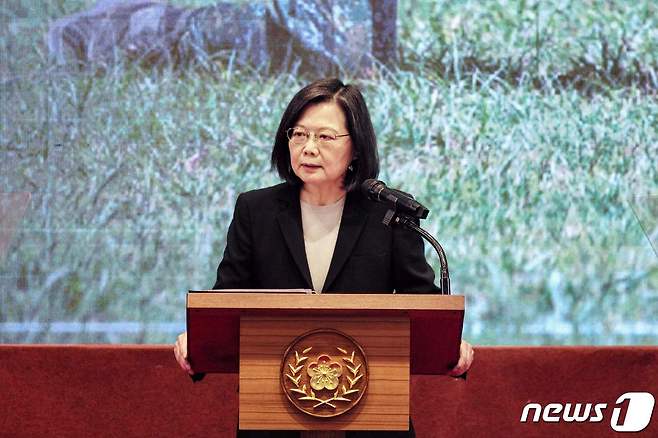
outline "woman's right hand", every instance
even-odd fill
[[[175,357],[181,368],[191,375],[194,373],[187,359],[187,333],[183,332],[178,336],[176,341],[174,345],[174,353]]]

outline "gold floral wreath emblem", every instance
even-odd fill
[[[281,385],[286,396],[293,405],[303,412],[316,417],[333,417],[347,412],[359,402],[365,393],[368,380],[367,360],[362,348],[355,340],[343,333],[330,329],[317,329],[304,334],[293,341],[285,352],[281,367]]]

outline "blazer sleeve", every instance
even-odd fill
[[[253,244],[249,206],[243,194],[240,194],[237,199],[234,212],[233,217],[228,230],[226,246],[223,257],[217,269],[217,278],[213,289],[239,289],[256,287],[253,283],[253,274],[252,270],[253,262]]]
[[[441,293],[440,288],[434,284],[435,273],[432,268],[427,262],[424,251],[424,243],[422,237],[414,232],[406,229],[400,226],[395,226],[393,230],[392,265],[394,288],[396,292],[407,293]]]

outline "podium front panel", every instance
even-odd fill
[[[239,405],[239,428],[245,430],[408,430],[409,423],[410,337],[410,322],[408,317],[361,316],[357,318],[350,316],[270,316],[244,315],[240,318]],[[369,374],[369,382],[365,395],[353,409],[339,416],[328,418],[317,418],[302,412],[293,406],[281,389],[281,362],[288,346],[300,335],[315,329],[334,329],[349,335],[362,347],[367,357]]]

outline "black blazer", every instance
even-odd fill
[[[284,183],[275,186],[243,193],[237,199],[233,218],[229,228],[224,256],[217,269],[217,279],[213,289],[257,289],[302,288],[313,289],[304,246],[299,195],[299,187]],[[348,292],[389,293],[393,291],[411,293],[439,293],[440,289],[434,284],[434,272],[425,259],[422,237],[400,227],[388,228],[381,222],[387,210],[386,206],[368,200],[358,190],[347,194],[336,245],[322,292]]]

